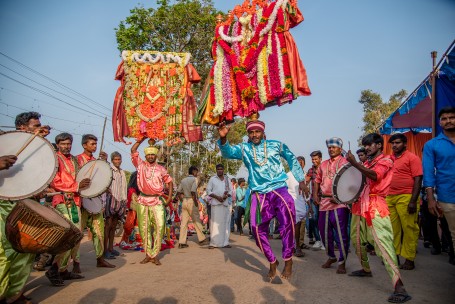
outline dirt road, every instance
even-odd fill
[[[81,265],[84,279],[75,281],[65,281],[65,287],[52,287],[43,272],[33,271],[26,287],[26,294],[36,303],[68,304],[73,303],[137,303],[141,304],[150,303],[338,303],[387,303],[386,299],[392,290],[391,282],[380,260],[373,255],[370,260],[373,273],[373,278],[358,278],[335,274],[335,267],[324,269],[320,267],[326,260],[325,252],[305,250],[306,256],[302,258],[294,258],[294,271],[291,280],[287,281],[277,278],[271,283],[264,279],[268,269],[268,263],[252,240],[234,233],[231,237],[233,247],[229,249],[210,249],[196,245],[196,236],[189,237],[189,248],[167,250],[160,253],[162,266],[157,266],[150,263],[145,265],[138,263],[144,258],[144,252],[124,251],[125,255],[112,261],[117,267],[113,270],[95,267],[96,261],[92,243],[84,239],[81,248]],[[416,261],[416,270],[401,272],[406,287],[413,298],[410,303],[455,303],[455,266],[449,264],[447,255],[432,256],[429,249],[425,249],[420,242],[419,252]],[[357,257],[353,253],[348,256],[347,268],[348,272],[360,269]],[[280,257],[281,247],[281,240],[271,240],[275,253]],[[280,258],[280,272],[284,264]]]

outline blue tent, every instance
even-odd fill
[[[436,89],[436,111],[432,114],[432,102],[431,97],[432,87],[430,79],[430,75],[426,77],[412,93],[408,97],[397,110],[388,117],[379,130],[382,135],[389,135],[395,133],[404,133],[408,132],[417,133],[432,133],[432,115],[436,116],[440,109],[449,106],[455,107],[455,39],[449,48],[443,56],[435,69],[437,76],[435,85]],[[436,135],[441,132],[440,126],[436,123]]]

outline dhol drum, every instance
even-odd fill
[[[357,201],[361,194],[364,188],[366,182],[366,178],[359,170],[354,167],[349,163],[347,163],[339,169],[334,178],[332,188],[333,197],[336,202],[340,204],[351,204]]]
[[[48,187],[55,176],[57,171],[58,165],[57,157],[53,147],[49,141],[44,138],[36,136],[24,150],[19,155],[15,164],[7,170],[0,170],[0,199],[15,201],[31,197],[38,194]],[[19,131],[10,131],[0,135],[0,156],[9,155],[15,155],[28,140],[35,135],[30,133]]]
[[[82,205],[85,210],[91,214],[99,214],[102,210],[103,203],[100,197],[98,196],[99,197],[89,198],[82,198]]]
[[[19,252],[24,253],[43,253],[58,254],[66,251],[72,248],[81,240],[83,236],[80,230],[72,223],[52,208],[43,206],[37,202],[30,199],[25,199],[16,203],[16,205],[8,216],[6,222],[6,236],[14,249]]]
[[[102,194],[108,189],[112,182],[113,176],[112,170],[110,166],[106,161],[102,160],[93,160],[88,162],[82,166],[77,174],[76,178],[77,182],[79,182],[86,178],[90,178],[91,182],[90,186],[86,189],[80,191],[81,197],[86,198],[92,198],[98,196]]]

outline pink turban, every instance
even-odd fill
[[[247,122],[246,126],[246,130],[248,131],[253,130],[261,130],[263,132],[265,129],[265,123],[259,120],[255,120]]]

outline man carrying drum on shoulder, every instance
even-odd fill
[[[31,303],[23,294],[25,285],[31,272],[33,262],[35,257],[35,253],[20,253],[15,251],[6,237],[6,230],[5,226],[7,217],[15,206],[14,202],[4,200],[0,200],[0,236],[1,240],[0,249],[0,303]],[[36,133],[40,136],[44,137],[49,134],[49,127],[41,125],[40,119],[41,115],[36,112],[27,112],[16,115],[15,126],[17,130]],[[17,157],[13,155],[0,156],[0,170],[7,170],[16,163]]]
[[[362,144],[365,148],[368,159],[361,165],[356,159],[352,153],[348,150],[347,160],[365,176],[367,181],[364,191],[358,201],[352,205],[351,237],[351,241],[361,262],[362,269],[352,272],[349,276],[364,277],[371,277],[372,273],[370,269],[366,247],[368,243],[375,244],[376,254],[381,256],[387,271],[392,280],[394,287],[394,291],[388,299],[389,302],[396,303],[403,303],[411,299],[404,287],[397,264],[397,258],[393,242],[393,232],[392,225],[390,220],[389,211],[385,197],[389,191],[392,175],[393,161],[388,157],[384,156],[383,151],[384,141],[381,135],[374,133],[366,135],[362,140]]]
[[[326,143],[330,159],[323,161],[317,170],[316,177],[314,184],[313,199],[315,204],[319,206],[319,216],[318,225],[322,240],[326,249],[328,260],[320,267],[325,268],[330,268],[331,264],[337,262],[334,250],[334,240],[339,248],[339,254],[337,274],[345,274],[346,270],[345,265],[348,253],[349,245],[348,225],[349,221],[349,210],[346,205],[338,204],[334,201],[332,192],[333,180],[339,170],[348,161],[341,155],[343,142],[340,138],[334,137],[326,140]],[[322,196],[317,195],[321,189]]]

